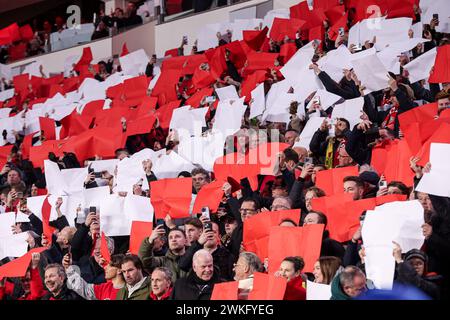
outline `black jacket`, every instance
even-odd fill
[[[57,296],[53,296],[53,294],[49,293],[42,297],[41,300],[85,300],[80,296],[79,296],[76,292],[69,289],[68,289],[66,284],[65,283],[61,291]]]
[[[341,262],[343,259],[345,254],[345,250],[343,246],[337,241],[329,237],[329,233],[326,229],[323,234],[322,244],[321,248],[321,252],[320,256],[333,256],[337,257],[341,259]]]
[[[325,161],[326,153],[329,141],[327,139],[329,132],[327,131],[323,132],[319,128],[314,134],[310,142],[310,150],[314,155],[319,163],[325,163]],[[336,139],[334,140],[333,149],[333,157],[338,148],[341,142]]]
[[[71,244],[72,245],[71,250],[73,260],[78,261],[84,256],[90,256],[93,244],[92,238],[89,234],[90,228],[83,223],[79,227],[75,233],[72,239]]]
[[[334,81],[325,71],[321,71],[318,76],[321,81],[325,87],[327,91],[340,96],[345,99],[353,99],[361,96],[358,88],[353,80],[348,81],[345,77],[342,79],[339,84]]]
[[[233,255],[229,251],[220,245],[212,254],[214,264],[219,270],[220,277],[226,280],[233,280],[233,271],[232,273],[234,259]],[[202,245],[197,241],[192,244],[186,252],[180,259],[178,263],[181,269],[187,272],[192,269],[192,260],[194,255],[198,250],[203,249]]]
[[[175,283],[170,299],[171,300],[210,300],[215,283],[221,282],[219,275],[216,268],[215,268],[213,276],[209,281],[205,281],[197,277],[197,275],[192,270],[187,277],[178,279]]]
[[[440,295],[440,289],[438,285],[432,281],[437,279],[437,277],[423,277],[419,276],[415,270],[409,262],[405,261],[396,265],[397,277],[396,281],[406,284],[410,284],[420,289],[434,299],[439,299]]]

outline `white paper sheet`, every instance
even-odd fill
[[[312,138],[314,134],[320,127],[323,122],[326,118],[322,117],[313,117],[308,120],[305,127],[300,135],[300,137],[299,141],[294,144],[294,147],[303,147],[309,150],[309,145]]]
[[[180,137],[188,135],[189,136],[200,136],[202,133],[202,127],[206,127],[206,123],[205,116],[208,111],[208,107],[194,109],[190,109],[190,106],[185,106],[175,109],[173,112],[169,128],[176,129]]]
[[[343,118],[347,119],[350,123],[350,130],[352,130],[355,125],[362,121],[360,117],[362,116],[362,112],[364,104],[364,99],[365,98],[361,97],[353,99],[347,100],[346,99],[344,103],[336,105],[333,110],[331,118],[334,119],[339,118]]]
[[[417,81],[429,78],[431,70],[435,63],[437,52],[436,48],[433,48],[415,59],[404,66],[404,67],[409,73],[409,79],[411,83],[417,82]]]
[[[84,208],[88,208],[92,206],[98,207],[100,212],[102,211],[102,207],[103,199],[107,198],[110,194],[110,190],[109,186],[104,186],[102,187],[84,189],[82,193],[83,198],[83,202],[81,204],[83,209]]]
[[[280,93],[276,98],[273,104],[265,110],[262,119],[264,121],[279,122],[290,123],[290,117],[289,110],[291,103],[295,101],[299,101],[300,99],[297,94],[287,93]]]
[[[125,158],[118,163],[117,178],[116,180],[117,184],[114,190],[116,192],[126,192],[133,193],[133,186],[139,182],[142,178],[143,185],[142,187],[145,191],[149,188],[144,169],[143,168],[142,161],[137,161],[133,159],[129,158]]]
[[[234,85],[230,85],[225,87],[220,88],[216,88],[215,91],[221,101],[230,100],[235,100],[239,99],[239,96]]]
[[[223,155],[224,145],[227,137],[219,132],[215,134],[209,134],[205,137],[194,137],[187,139],[183,139],[178,146],[178,153],[180,156],[194,164],[199,165],[208,171],[212,171],[215,160]]]
[[[176,153],[177,152],[172,151],[167,155],[163,155],[156,160],[152,169],[154,173],[158,179],[173,178],[177,178],[179,173],[183,171],[191,172],[195,167],[191,162],[185,159]]]
[[[358,59],[352,61],[353,66],[356,74],[362,85],[366,87],[365,93],[367,94],[371,92],[380,90],[384,89],[388,87],[388,72],[383,64],[375,53],[370,55],[361,57],[360,55]]]
[[[18,211],[16,215],[16,221],[14,222],[19,223],[29,223],[30,221],[28,215],[25,214],[20,211]]]
[[[23,232],[21,233],[6,237],[0,237],[0,259],[7,257],[20,257],[27,253],[28,244],[26,241],[28,237],[28,232]]]
[[[0,91],[0,102],[3,102],[7,100],[12,98],[13,97],[15,93],[15,89],[13,87],[12,89],[4,90],[5,91]]]
[[[151,203],[150,198],[131,194],[127,194],[125,198],[124,205],[124,213],[128,220],[133,221],[138,221],[153,222],[154,209]]]
[[[4,213],[0,214],[0,237],[4,237],[11,236],[13,235],[12,228],[13,225],[15,225],[15,213],[13,212],[7,212],[9,213]]]
[[[86,78],[80,86],[78,90],[78,91],[83,94],[84,99],[95,100],[101,100],[106,98],[106,90],[103,86],[101,82],[100,82],[95,79],[90,78]]]
[[[49,160],[44,160],[44,166],[46,182],[46,187],[49,194],[65,194],[69,189],[62,175],[57,163]]]
[[[121,197],[115,194],[112,194],[104,199],[101,209],[100,218],[100,227],[102,232],[104,232],[106,236],[123,236],[130,235],[131,229],[131,222],[124,213],[124,207],[125,197]]]
[[[263,114],[265,110],[266,107],[264,89],[264,83],[260,83],[251,93],[251,94],[253,102],[251,103],[250,110],[250,114],[249,118],[252,119]]]
[[[417,199],[413,201],[401,201],[388,203],[377,207],[372,211],[367,211],[362,230],[362,238],[366,246],[392,246],[392,241],[399,243],[402,249],[402,252],[406,252],[414,248],[419,248],[423,245],[424,238],[421,227],[424,223],[423,208]]]
[[[330,300],[331,296],[332,296],[331,291],[331,285],[322,284],[313,282],[307,280],[306,295],[306,300]]]
[[[145,73],[146,67],[149,61],[150,61],[144,49],[140,49],[130,53],[126,55],[119,58],[122,69],[124,75],[138,76],[141,73]]]
[[[24,69],[22,73],[23,74],[29,74],[30,78],[32,76],[40,77],[42,76],[40,72],[40,67],[42,64],[41,62],[37,61],[33,61],[33,62],[27,65]]]
[[[243,99],[240,99],[231,104],[227,101],[220,101],[217,108],[216,113],[214,118],[213,131],[218,131],[226,135],[232,135],[238,131],[241,127],[244,114],[246,110],[247,106],[243,104]]]
[[[8,81],[12,80],[12,76],[13,78],[11,67],[9,65],[1,64],[0,62],[0,78],[6,78],[4,79]]]
[[[116,159],[109,159],[107,160],[100,160],[87,162],[92,165],[91,166],[91,167],[95,172],[99,172],[106,171],[113,175],[116,167],[120,160]]]
[[[1,109],[0,110],[0,119],[8,118],[10,113],[12,109],[13,108],[3,108]]]
[[[299,77],[299,73],[309,68],[309,66],[312,62],[311,61],[314,55],[315,51],[313,47],[313,42],[311,42],[306,45],[297,51],[291,58],[280,70],[284,77],[290,81],[293,84],[303,83],[305,80]]]
[[[353,66],[351,62],[352,54],[345,45],[341,45],[335,50],[329,52],[317,62],[321,70],[327,73],[334,81],[338,82],[344,77],[343,71],[344,69],[351,70]]]
[[[315,98],[319,97],[321,106],[323,110],[326,110],[337,102],[342,99],[341,97],[325,90],[320,89],[316,92],[314,96],[310,101],[305,109],[309,109],[312,105]]]
[[[447,158],[450,154],[450,144],[436,143],[432,143],[430,147],[430,157],[431,169],[429,173],[425,173],[416,188],[416,191],[422,192],[438,196],[446,197],[450,197],[450,188],[449,183],[450,171],[448,167]]]
[[[389,246],[365,246],[365,270],[367,278],[371,280],[374,284],[375,288],[385,290],[391,290],[393,285],[394,276],[395,270],[395,262],[394,258],[392,254],[393,250],[393,245]]]
[[[80,192],[83,190],[84,186],[84,182],[88,174],[88,169],[86,166],[85,168],[81,168],[67,169],[61,170],[61,174],[68,188],[66,191],[70,194],[71,193]]]

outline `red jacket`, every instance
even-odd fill
[[[160,298],[162,299],[158,299],[153,293],[154,292],[150,292],[150,299],[153,300],[168,300],[172,292],[173,288],[174,287],[170,287],[168,291]]]
[[[30,292],[18,298],[18,300],[39,300],[46,292],[43,285],[38,268],[34,269],[31,269]],[[5,282],[5,286],[0,288],[0,300],[5,299],[5,296],[13,294],[14,288],[14,284],[10,282]]]
[[[283,300],[306,300],[306,290],[303,286],[303,280],[300,275],[287,283],[287,285],[285,293]]]
[[[108,282],[96,285],[94,285],[94,291],[95,295],[98,300],[116,300],[116,298],[117,292],[121,289],[114,288],[113,283],[112,281],[108,281]]]

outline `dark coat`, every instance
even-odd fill
[[[215,267],[213,277],[209,281],[205,281],[197,277],[194,271],[189,272],[187,277],[178,279],[175,283],[170,300],[210,300],[215,283],[221,282],[218,271]]]
[[[439,299],[440,295],[440,289],[438,285],[432,281],[432,279],[428,277],[423,277],[419,276],[415,270],[409,262],[405,261],[396,265],[397,277],[396,281],[406,284],[410,284],[420,289],[434,299]]]
[[[66,284],[65,283],[61,291],[57,296],[53,296],[53,294],[49,293],[42,297],[42,300],[85,300],[74,291],[69,289],[68,289]]]
[[[216,267],[220,270],[219,273],[221,277],[226,280],[233,280],[233,271],[232,273],[234,259],[233,255],[229,251],[220,245],[212,254],[214,265]],[[179,265],[181,269],[187,272],[192,269],[192,262],[194,254],[199,250],[204,248],[201,244],[197,241],[192,244],[186,252],[179,260]]]
[[[326,229],[323,234],[323,237],[320,256],[333,256],[337,257],[341,259],[341,262],[343,259],[345,254],[345,250],[343,246],[337,241],[329,237],[329,233]]]

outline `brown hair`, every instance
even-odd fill
[[[318,259],[320,266],[321,272],[323,276],[323,282],[326,284],[330,284],[332,281],[337,271],[341,265],[341,259],[337,257],[331,256],[323,256]]]
[[[443,99],[450,98],[450,93],[447,92],[443,90],[444,91],[440,91],[436,96],[436,101],[439,100]]]
[[[306,195],[307,192],[312,191],[315,193],[316,197],[322,197],[326,196],[326,192],[321,189],[317,187],[313,186],[308,188],[304,191],[304,195]]]

